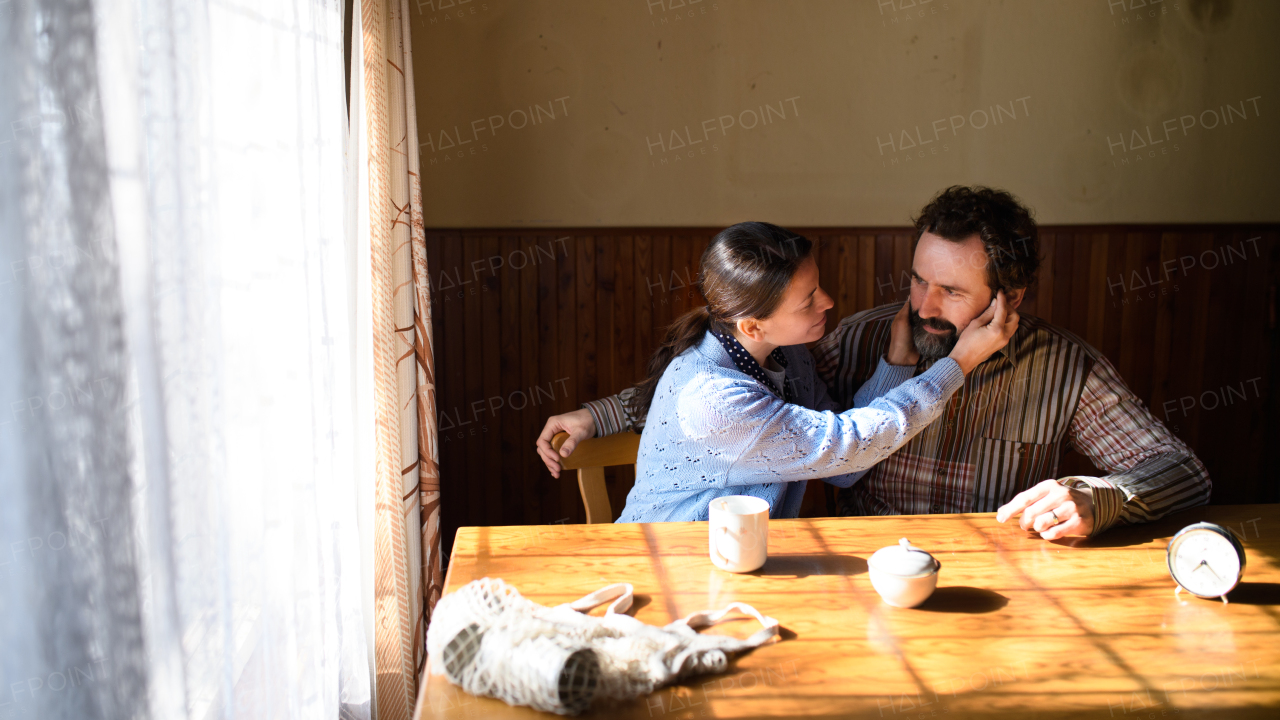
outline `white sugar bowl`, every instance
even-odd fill
[[[930,554],[910,544],[906,538],[902,538],[897,545],[883,548],[875,552],[868,560],[869,574],[872,585],[886,603],[894,607],[911,608],[923,603],[934,591],[937,584],[940,562]]]

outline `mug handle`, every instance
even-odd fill
[[[720,531],[710,538],[710,552],[717,565],[723,568],[729,565],[729,562],[718,549],[718,537],[727,534],[730,530],[725,526],[720,526],[715,529]]]

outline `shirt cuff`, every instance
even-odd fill
[[[1076,489],[1088,488],[1092,489],[1094,525],[1091,535],[1098,535],[1115,525],[1118,521],[1127,498],[1123,490],[1104,478],[1084,476],[1071,476],[1058,479],[1059,484]]]
[[[611,396],[602,399],[583,403],[583,407],[589,411],[595,424],[597,438],[622,432],[627,429],[628,425],[625,420],[623,405],[617,396]]]
[[[935,383],[948,395],[963,386],[965,378],[964,373],[957,362],[949,357],[943,357],[935,362],[931,368],[919,377],[926,378]]]

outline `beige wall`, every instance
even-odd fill
[[[1228,0],[830,0],[410,0],[426,218],[433,227],[721,226],[752,218],[797,226],[902,225],[938,189],[953,183],[983,183],[1009,188],[1035,208],[1041,223],[1280,221],[1280,44],[1280,2]]]

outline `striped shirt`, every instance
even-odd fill
[[[1119,523],[1140,523],[1208,502],[1212,486],[1206,470],[1192,451],[1161,424],[1126,386],[1108,360],[1073,333],[1024,314],[1010,344],[974,369],[950,400],[944,413],[892,456],[872,468],[856,485],[838,492],[840,515],[891,515],[990,512],[1046,478],[1056,478],[1060,459],[1069,448],[1080,452],[1109,475],[1102,477],[1072,476],[1058,480],[1066,486],[1093,488],[1095,535]],[[889,345],[891,323],[901,304],[892,304],[848,316],[813,348],[819,374],[840,407],[852,407],[854,394],[873,373]],[[640,426],[627,407],[634,394],[630,390],[588,405],[600,435]],[[933,364],[923,359],[916,369],[917,376]]]

